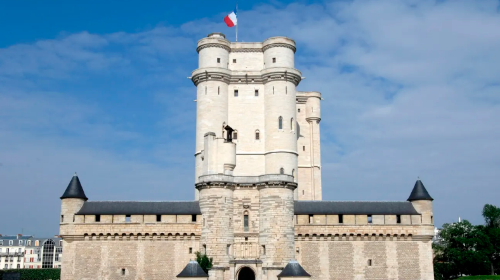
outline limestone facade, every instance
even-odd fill
[[[260,43],[229,42],[221,33],[212,33],[198,42],[199,68],[192,72],[191,79],[196,87],[197,114],[195,160],[195,200],[187,202],[109,202],[88,201],[76,174],[62,197],[60,234],[64,241],[65,255],[62,266],[62,279],[174,279],[200,251],[213,259],[213,267],[208,273],[209,280],[346,279],[433,279],[431,241],[433,229],[432,199],[419,180],[407,202],[322,202],[320,131],[321,109],[321,94],[317,92],[300,92],[295,89],[304,77],[294,66],[295,41],[284,37],[272,37]]]

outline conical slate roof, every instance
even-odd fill
[[[67,198],[80,198],[85,200],[89,200],[88,199],[85,194],[79,179],[76,173],[75,173],[64,193],[60,198],[62,199]]]
[[[421,181],[422,180],[417,180],[411,193],[408,199],[407,198],[408,201],[423,200],[428,200],[432,201],[433,199],[429,194]]]
[[[311,275],[306,272],[303,268],[297,261],[293,260],[291,260],[286,266],[283,270],[278,276],[279,277],[310,277]]]
[[[199,264],[195,261],[190,261],[186,266],[181,272],[181,273],[176,276],[177,277],[182,277],[186,278],[191,277],[207,277],[208,279],[208,274],[204,272],[204,271]]]

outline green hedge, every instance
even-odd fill
[[[60,272],[61,270],[57,268],[53,268],[55,269],[18,269],[0,270],[0,279],[2,279],[4,273],[9,272],[19,272],[20,274],[21,280],[59,280],[60,278]]]
[[[459,278],[458,279],[462,280],[462,279],[466,280],[464,279],[485,280],[489,280],[500,279],[500,275],[478,275],[474,276],[467,276]]]

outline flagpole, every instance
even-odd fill
[[[236,28],[236,43],[238,40],[238,23],[237,21]],[[238,2],[236,5],[236,12],[238,15]]]

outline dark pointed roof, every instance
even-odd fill
[[[293,260],[291,260],[286,266],[283,270],[278,276],[279,277],[310,277],[311,275],[307,273],[297,261]]]
[[[207,277],[208,279],[208,275],[201,267],[196,261],[190,261],[182,271],[175,277]]]
[[[76,173],[75,173],[64,193],[60,198],[62,199],[67,198],[80,198],[85,200],[89,200],[88,199],[85,194],[79,179]]]
[[[429,194],[423,184],[420,179],[418,179],[415,184],[413,189],[408,199],[407,198],[408,201],[423,200],[428,200],[432,201],[433,199]]]

